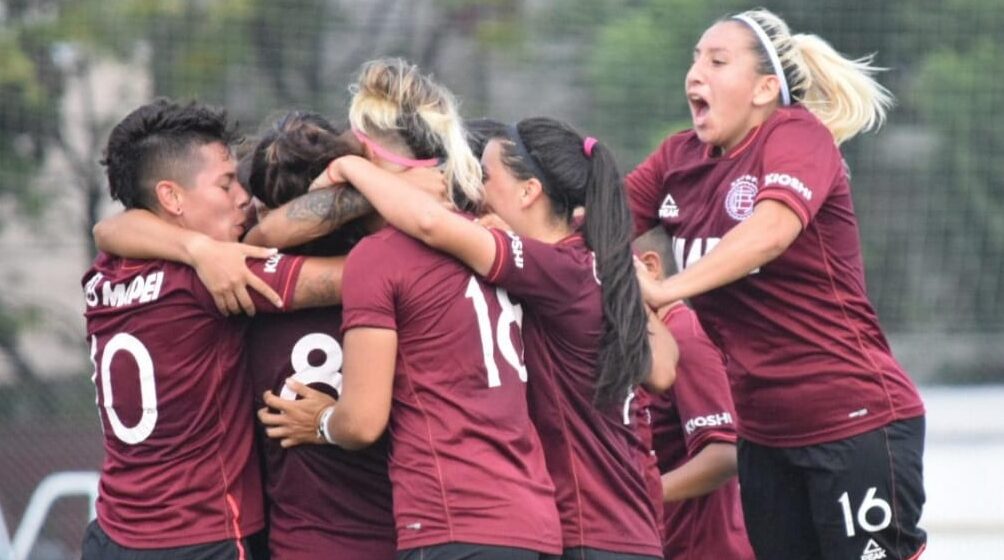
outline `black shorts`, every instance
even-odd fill
[[[446,543],[425,547],[421,547],[397,552],[397,560],[540,560],[548,557],[540,552],[522,548],[463,543]]]
[[[572,548],[566,548],[561,556],[545,556],[545,560],[650,560],[663,560],[659,557],[648,556],[609,551],[586,547],[574,547]]]
[[[738,446],[738,462],[741,496],[747,531],[757,558],[776,560],[816,559],[835,560],[905,560],[919,557],[926,544],[926,533],[917,526],[925,499],[922,471],[925,425],[924,416],[897,422],[851,438],[817,445],[792,448],[768,447],[741,440]]]
[[[257,560],[252,554],[247,539],[220,541],[195,545],[171,548],[151,549],[137,549],[120,546],[105,533],[95,519],[88,526],[84,535],[82,547],[82,560]]]

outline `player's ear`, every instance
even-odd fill
[[[184,188],[173,181],[163,180],[157,183],[154,188],[156,197],[158,204],[168,215],[175,216],[179,216],[183,214],[184,193]]]
[[[760,107],[766,106],[778,99],[780,94],[780,83],[779,78],[775,75],[761,75],[757,77],[754,87],[753,106]]]
[[[532,205],[539,197],[543,195],[543,188],[540,180],[535,177],[531,177],[530,179],[523,181],[517,193],[520,201],[520,208],[525,209]]]
[[[656,251],[643,251],[637,258],[643,263],[651,278],[658,280],[662,279],[664,275],[661,257]]]

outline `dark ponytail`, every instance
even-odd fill
[[[649,374],[652,358],[648,340],[647,317],[633,265],[630,245],[633,228],[622,180],[611,152],[600,144],[589,145],[588,155],[582,136],[567,124],[548,118],[537,117],[521,121],[510,133],[511,141],[504,145],[503,162],[520,179],[538,177],[550,201],[555,217],[571,224],[576,207],[585,207],[585,219],[582,227],[587,244],[595,254],[596,270],[602,289],[604,328],[598,356],[595,402],[604,407],[627,397],[631,387],[643,381]]]

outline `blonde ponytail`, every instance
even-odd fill
[[[398,140],[404,143],[420,158],[436,157],[444,159],[443,165],[447,183],[452,189],[459,189],[465,197],[477,205],[484,199],[480,164],[473,154],[466,140],[462,121],[457,110],[457,103],[451,92],[420,72],[418,67],[398,58],[383,58],[363,64],[357,82],[350,87],[353,96],[349,112],[351,126],[369,136],[378,138],[396,135]],[[453,201],[456,193],[451,193]]]
[[[783,79],[788,85],[793,102],[800,103],[819,118],[831,133],[838,145],[861,132],[880,127],[884,122],[887,110],[893,103],[893,95],[872,76],[883,69],[872,66],[872,55],[854,60],[845,58],[820,37],[809,34],[799,34],[792,36],[786,23],[776,15],[764,8],[745,12],[735,17],[754,21],[769,38],[783,69]],[[767,49],[757,40],[758,50],[761,59],[758,71],[763,74],[775,74]]]
[[[884,122],[887,110],[893,103],[893,95],[871,76],[883,69],[872,66],[873,55],[853,60],[846,58],[833,49],[826,41],[816,35],[798,34],[791,37],[804,62],[810,80],[799,101],[820,119],[833,135],[838,145],[851,138],[861,131],[867,131],[880,127]]]

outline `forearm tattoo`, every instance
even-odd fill
[[[348,187],[323,189],[311,191],[291,201],[286,212],[287,218],[291,220],[304,221],[319,221],[328,222],[336,228],[346,223],[375,211],[373,207],[366,198],[355,189]]]

